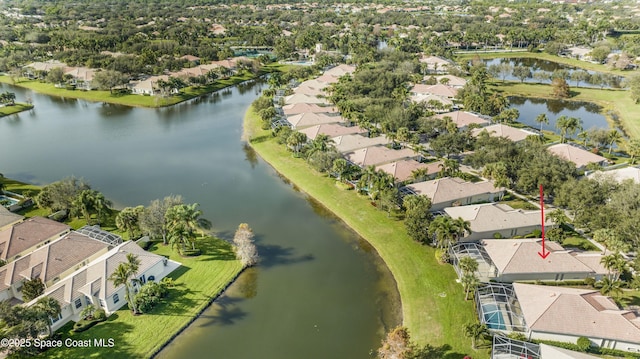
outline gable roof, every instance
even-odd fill
[[[477,124],[482,126],[486,125],[490,123],[490,121],[483,118],[478,115],[469,112],[463,111],[453,111],[455,112],[444,113],[433,116],[442,119],[449,117],[455,123],[458,128],[466,127],[472,124]]]
[[[492,193],[497,194],[505,190],[502,188],[496,188],[492,181],[472,182],[467,182],[460,178],[454,177],[445,177],[438,179],[421,182],[408,185],[407,187],[411,189],[417,194],[425,195],[430,198],[433,204],[452,202],[460,199],[483,194],[488,194]]]
[[[91,296],[95,296],[100,299],[105,300],[118,290],[108,278],[115,270],[120,263],[126,262],[126,253],[134,253],[138,258],[140,263],[138,274],[142,274],[150,268],[165,259],[164,257],[148,252],[139,247],[135,242],[127,241],[94,260],[86,266],[73,273],[50,287],[46,290],[43,296],[51,296],[58,300],[61,305],[72,303],[75,299],[84,295]]]
[[[331,116],[321,113],[301,113],[287,117],[287,120],[293,127],[298,128],[306,127],[324,124],[343,122],[345,120],[340,116]]]
[[[4,206],[0,205],[0,228],[16,223],[22,220],[24,217],[20,215],[14,213],[10,211],[6,208]]]
[[[334,67],[326,71],[325,71],[323,75],[327,75],[335,77],[340,77],[346,74],[351,74],[355,72],[356,68],[355,66],[343,64]]]
[[[458,90],[450,86],[445,85],[441,84],[432,85],[416,84],[410,91],[411,93],[418,94],[429,94],[438,96],[446,98],[453,98],[458,94]]]
[[[285,104],[295,104],[299,103],[316,104],[328,104],[328,101],[324,98],[320,98],[303,94],[294,94],[289,96],[285,97]]]
[[[347,160],[356,165],[363,167],[371,165],[376,165],[416,156],[416,154],[413,150],[409,149],[393,150],[383,146],[373,146],[360,149],[344,154]]]
[[[70,226],[42,217],[32,217],[25,220],[1,231],[0,232],[0,259],[6,260],[38,244],[70,230]]]
[[[595,179],[610,178],[614,179],[618,182],[622,182],[629,179],[636,183],[640,183],[640,168],[634,167],[625,167],[625,168],[603,171],[596,171],[586,176],[589,178]]]
[[[363,129],[358,126],[352,126],[348,127],[340,124],[334,123],[324,124],[309,127],[299,130],[299,132],[304,133],[308,139],[313,140],[320,134],[324,134],[332,138],[337,136],[358,134],[367,132],[367,130]]]
[[[561,287],[532,285],[528,284],[514,283],[513,286],[528,327],[533,331],[608,339],[636,343],[640,342],[640,318],[630,311],[620,310],[611,298],[601,295],[598,291]]]
[[[333,113],[337,114],[339,110],[335,107],[331,106],[321,106],[317,104],[303,103],[294,103],[296,104],[291,104],[283,106],[282,109],[285,115],[288,116],[303,113],[326,113],[328,114]]]
[[[439,84],[440,82],[443,78],[445,78],[449,79],[448,86],[458,87],[462,87],[468,82],[465,79],[457,76],[451,75],[440,75],[435,77]],[[424,80],[426,80],[431,76],[425,76]]]
[[[411,96],[411,100],[418,103],[423,102],[428,105],[430,101],[436,101],[442,103],[442,105],[446,106],[453,105],[453,101],[450,99],[436,95],[430,94],[416,94]]]
[[[524,140],[531,135],[537,135],[536,133],[522,129],[520,129],[505,125],[501,124],[495,124],[484,127],[485,128],[473,129],[471,132],[474,137],[477,137],[481,132],[486,131],[492,137],[504,137],[514,142],[518,142]]]
[[[391,142],[383,135],[375,137],[368,137],[357,134],[347,134],[340,136],[334,137],[333,140],[335,144],[337,150],[342,153],[377,145],[385,145]]]
[[[550,146],[547,149],[549,152],[561,158],[574,163],[578,169],[591,163],[599,163],[607,161],[607,159],[603,157],[593,153],[571,145],[564,143]]]
[[[52,280],[64,272],[77,265],[93,255],[108,248],[107,244],[90,238],[76,232],[71,232],[60,238],[6,265],[5,275],[0,285],[0,289],[4,289],[21,280],[39,278],[45,283]]]
[[[541,239],[486,239],[481,242],[485,250],[501,274],[524,273],[577,273],[608,274],[607,270],[600,265],[593,265],[601,260],[602,254],[598,252],[575,252],[564,249],[560,244],[550,241],[545,241],[545,247],[551,254],[544,260],[537,255],[541,248]],[[587,257],[588,260],[580,260],[581,257]]]
[[[427,175],[432,175],[438,173],[440,170],[441,161],[428,163],[422,163],[412,159],[407,159],[380,165],[375,169],[377,169],[393,175],[396,180],[402,182],[411,179],[413,171],[424,168],[427,170]]]
[[[445,208],[444,210],[450,217],[455,218],[461,217],[465,220],[470,222],[472,232],[481,232],[494,231],[539,225],[541,220],[541,210],[526,211],[521,209],[515,209],[505,204],[489,203],[487,204],[480,204]],[[545,226],[552,226],[554,222],[545,218]]]
[[[540,355],[541,359],[595,359],[600,358],[595,356],[580,352],[572,351],[567,349],[556,347],[541,343],[540,346]]]

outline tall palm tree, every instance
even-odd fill
[[[589,138],[590,140],[590,135],[589,131],[580,131],[582,132],[578,133],[577,138],[584,142],[583,143],[585,147],[588,146]]]
[[[196,208],[200,205],[197,203],[190,204],[192,205],[180,204],[169,208],[166,215],[170,236],[175,239],[176,237],[180,238],[179,242],[183,248],[185,244],[191,244],[193,249],[195,249],[195,240],[198,235],[202,235],[204,234],[203,230],[211,228],[211,224],[208,220],[201,218],[202,212]]]
[[[129,239],[134,239],[136,231],[139,227],[139,219],[141,214],[144,210],[144,206],[139,206],[135,207],[126,207],[121,211],[118,214],[115,219],[115,223],[118,229],[124,231],[128,231],[129,235]]]
[[[617,280],[613,280],[608,277],[604,277],[598,284],[600,288],[600,294],[608,296],[612,296],[616,298],[620,296],[623,291],[621,287],[621,282]]]
[[[112,202],[105,198],[104,194],[100,192],[96,191],[94,195],[92,207],[96,212],[96,216],[98,220],[98,225],[103,220],[109,211],[110,207],[112,206]]]
[[[622,254],[618,253],[615,253],[602,257],[600,263],[608,270],[610,279],[614,281],[618,280],[621,274],[627,267],[627,263]]]
[[[293,132],[287,139],[287,145],[293,150],[296,155],[298,155],[303,145],[307,142],[307,138],[306,134],[299,132]]]
[[[137,312],[137,308],[135,307],[135,303],[132,296],[133,288],[133,283],[136,282],[135,275],[136,277],[140,264],[140,260],[133,253],[128,253],[126,257],[127,261],[125,262],[121,262],[115,270],[109,277],[115,287],[117,288],[123,284],[125,287],[125,298],[131,310],[135,313]]]
[[[608,153],[611,154],[612,149],[614,145],[618,144],[622,138],[621,134],[618,130],[614,129],[608,133],[608,138],[609,144]]]
[[[45,323],[48,330],[48,335],[51,336],[52,335],[51,324],[51,318],[55,318],[60,315],[61,311],[60,303],[55,299],[48,296],[45,296],[38,299],[33,308],[36,309],[40,320],[43,324]]]
[[[479,265],[477,260],[469,256],[463,256],[458,262],[458,267],[461,269],[464,274],[471,274],[475,273],[478,269]]]
[[[469,323],[464,326],[464,335],[472,340],[472,348],[476,350],[476,345],[477,341],[485,336],[489,333],[488,329],[485,324],[475,322],[473,323]]]
[[[450,217],[446,216],[437,216],[429,225],[429,233],[434,236],[437,244],[437,247],[441,249],[447,248],[454,240],[457,229],[453,221]]]
[[[636,157],[640,155],[640,140],[636,139],[632,139],[627,142],[625,147],[627,152],[630,157],[630,163],[634,165]]]
[[[474,273],[467,273],[462,276],[460,280],[464,288],[465,292],[465,300],[466,302],[469,298],[469,293],[474,292],[477,287],[480,283],[479,279],[476,277]]]
[[[556,121],[556,128],[560,129],[561,135],[561,143],[564,143],[566,141],[567,135],[570,135],[582,128],[582,122],[578,118],[572,117],[563,116],[558,117]]]

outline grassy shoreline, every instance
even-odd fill
[[[175,288],[170,290],[169,296],[149,313],[133,316],[126,305],[103,322],[84,332],[78,333],[72,332],[73,322],[69,323],[57,331],[63,341],[68,338],[74,340],[88,340],[92,342],[94,338],[114,338],[115,344],[112,348],[104,347],[99,349],[101,357],[116,358],[150,358],[156,355],[182,332],[228,288],[238,277],[244,269],[241,263],[237,260],[230,244],[223,240],[208,236],[198,244],[204,253],[197,257],[181,257],[168,246],[154,244],[150,252],[167,257],[183,264],[167,277],[174,278]],[[48,349],[41,357],[69,359],[95,357],[97,348],[88,347],[63,348]],[[1,178],[7,189],[17,193],[37,193],[41,187],[6,178]],[[47,215],[46,211],[32,208],[23,212],[28,216]],[[87,222],[75,219],[68,224],[77,229]],[[104,228],[112,232],[115,228],[107,224]]]
[[[28,104],[20,103],[16,103],[13,105],[0,107],[0,117],[3,117],[8,116],[14,114],[32,109],[35,106]]]
[[[409,328],[413,339],[420,344],[427,344],[450,347],[447,357],[454,358],[470,353],[474,358],[487,358],[488,354],[482,350],[474,352],[470,347],[470,341],[463,336],[463,324],[476,320],[472,301],[464,301],[463,287],[455,282],[456,276],[452,266],[437,264],[433,248],[416,243],[406,233],[403,222],[388,218],[386,213],[373,207],[366,198],[355,193],[337,187],[334,180],[317,173],[302,160],[294,158],[270,136],[270,131],[260,130],[260,120],[251,107],[245,115],[243,135],[260,156],[281,174],[336,215],[374,247],[391,272],[396,282],[402,303],[403,325]]]

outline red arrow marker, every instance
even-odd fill
[[[542,247],[542,252],[538,252],[539,256],[543,259],[546,259],[550,253],[546,251],[545,242],[545,221],[544,212],[543,191],[543,186],[541,185],[539,186],[540,190],[540,194],[541,216],[541,225]]]

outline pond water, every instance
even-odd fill
[[[511,96],[509,97],[510,107],[518,109],[520,115],[517,121],[525,124],[535,129],[540,129],[540,124],[535,121],[536,116],[544,113],[549,120],[549,124],[543,124],[541,129],[559,133],[556,123],[557,118],[562,116],[575,117],[581,120],[583,129],[600,128],[609,129],[610,126],[604,115],[601,114],[601,107],[595,104],[587,102],[572,101],[553,99],[542,99]]]
[[[551,61],[533,58],[495,58],[493,59],[484,59],[483,61],[487,67],[493,65],[508,64],[512,67],[519,66],[529,67],[532,73],[546,73],[550,74],[557,70],[566,70],[570,74],[579,69],[575,67]],[[570,86],[606,88],[620,88],[623,79],[619,76],[608,76],[606,83],[600,84],[591,84],[586,81],[577,82],[568,78],[567,82]],[[534,77],[525,79],[524,82],[533,83],[551,83],[551,79],[542,79]],[[521,81],[510,73],[503,78],[509,81]],[[586,71],[590,74],[597,73],[594,71]],[[503,76],[501,75],[497,78],[502,80]]]
[[[250,103],[260,94],[260,84],[245,84],[168,108],[144,109],[45,96],[3,84],[1,91],[9,90],[16,93],[18,102],[31,96],[35,110],[0,119],[0,169],[5,176],[37,184],[46,184],[71,175],[82,177],[119,207],[147,204],[152,200],[171,194],[181,194],[188,203],[198,202],[220,237],[231,238],[239,223],[248,222],[255,232],[262,261],[257,268],[245,272],[223,297],[197,320],[161,354],[162,358],[322,358],[369,358],[370,350],[377,348],[385,330],[400,323],[398,294],[392,277],[373,249],[322,207],[298,192],[255,154],[241,139],[243,116]]]

